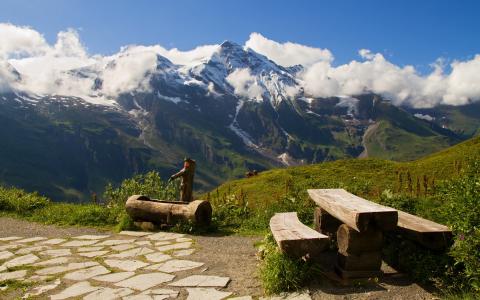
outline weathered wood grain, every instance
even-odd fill
[[[397,229],[404,237],[412,240],[429,249],[436,250],[442,250],[450,246],[453,242],[452,235],[452,231],[446,226],[434,222],[402,211],[398,211],[398,222]]]
[[[337,231],[337,238],[338,252],[345,254],[356,254],[364,252],[381,251],[382,246],[383,242],[383,233],[378,229],[372,228],[367,231],[361,233],[351,228],[345,224],[342,224]]]
[[[290,212],[288,213],[276,213],[270,220],[270,228],[275,239],[281,251],[291,257],[303,257],[307,255],[312,258],[320,254],[328,245],[329,237],[310,228],[299,221],[296,212]]]
[[[319,207],[314,208],[314,226],[315,230],[323,234],[327,235],[331,237],[336,235],[338,227],[342,224],[340,221],[332,216],[326,211]]]
[[[136,195],[132,195],[127,201],[125,205],[126,211],[134,221],[148,221],[157,224],[167,224],[172,225],[182,220],[185,221],[190,221],[198,225],[207,225],[211,223],[212,208],[209,202],[204,200],[197,200],[190,202],[178,202],[168,201],[152,200],[146,196]]]
[[[381,266],[382,262],[381,251],[376,251],[374,252],[365,252],[357,254],[349,254],[337,253],[337,264],[342,270],[351,271],[380,271]]]
[[[369,201],[354,195],[342,189],[309,189],[308,193],[310,197],[315,203],[334,217],[351,227],[360,232],[364,232],[370,228],[375,226],[384,231],[396,229],[398,217],[397,210]]]

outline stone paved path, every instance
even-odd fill
[[[68,238],[50,238],[39,236],[26,238],[19,236],[0,237],[0,282],[3,282],[1,289],[7,289],[8,285],[15,286],[24,283],[26,287],[19,294],[26,299],[113,299],[202,299],[253,299],[248,295],[235,295],[225,289],[231,278],[218,275],[205,275],[208,266],[203,262],[189,259],[196,252],[194,240],[182,234],[163,232],[157,233],[124,231],[117,234],[96,234],[75,236]]]

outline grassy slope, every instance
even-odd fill
[[[399,161],[406,161],[415,159],[422,156],[426,153],[434,153],[450,146],[447,138],[443,136],[433,134],[426,136],[422,136],[394,126],[389,121],[380,121],[376,130],[367,136],[365,143],[368,150],[369,157],[398,160]]]
[[[251,207],[255,207],[264,205],[287,194],[288,190],[296,186],[303,189],[312,188],[330,188],[343,187],[354,193],[373,199],[377,198],[384,189],[398,189],[398,173],[405,174],[410,173],[414,183],[417,178],[421,178],[425,175],[430,179],[441,180],[448,179],[456,176],[467,158],[480,153],[480,136],[418,160],[410,162],[395,162],[377,159],[358,159],[342,160],[318,164],[265,171],[254,177],[226,182],[210,193],[209,197],[215,202],[216,195],[245,194]]]

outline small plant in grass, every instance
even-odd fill
[[[319,275],[319,268],[314,263],[300,259],[292,259],[280,252],[271,234],[267,234],[261,247],[263,252],[262,257],[262,262],[260,268],[260,274],[265,292],[268,294],[275,294],[287,291],[297,290],[306,285],[310,279],[318,275]]]

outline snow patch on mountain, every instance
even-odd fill
[[[244,104],[244,100],[239,100],[238,105],[237,103],[235,115],[232,122],[228,127],[230,129],[243,141],[243,143],[249,147],[256,149],[259,149],[259,145],[258,147],[252,140],[250,136],[246,132],[241,129],[237,121],[237,117],[240,111]]]

